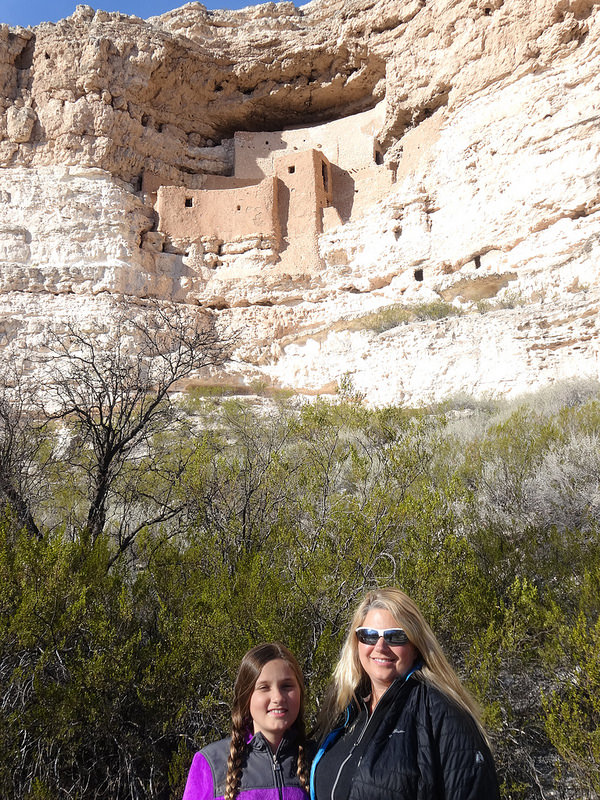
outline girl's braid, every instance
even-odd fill
[[[240,728],[233,728],[231,737],[230,750],[227,764],[226,785],[226,791],[224,796],[224,800],[235,800],[238,794],[240,786],[242,773],[242,767],[247,747],[246,738],[246,730],[244,726]]]
[[[310,794],[310,769],[306,754],[306,730],[304,720],[300,716],[295,725],[297,733],[298,750],[297,765],[297,775],[301,786],[307,794]]]

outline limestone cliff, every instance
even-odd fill
[[[75,316],[100,329],[118,304],[143,309],[146,298],[209,307],[224,323],[245,330],[238,361],[221,380],[246,383],[256,379],[302,391],[332,391],[345,373],[372,402],[424,403],[455,394],[516,394],[563,377],[600,375],[598,333],[600,221],[600,0],[315,0],[304,7],[269,3],[235,12],[210,12],[197,2],[147,20],[80,7],[71,18],[30,29],[0,27],[0,342],[5,357],[20,357],[36,347],[44,327]],[[214,198],[253,225],[202,228],[209,215],[195,213]],[[180,198],[187,228],[171,222],[161,197]],[[295,167],[313,164],[309,188]],[[259,220],[252,205],[254,195],[266,206]],[[316,156],[296,157],[306,148]]]

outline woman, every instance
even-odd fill
[[[195,755],[188,776],[183,800],[232,800],[245,798],[257,800],[308,800],[309,744],[306,740],[304,718],[304,684],[302,672],[292,652],[279,643],[266,643],[254,647],[245,654],[240,665],[234,686],[231,737],[212,743]]]
[[[478,714],[476,703],[464,688],[443,654],[431,630],[413,601],[399,589],[389,588],[368,592],[356,611],[328,692],[321,717],[321,729],[328,732],[313,763],[311,778],[311,800],[498,800],[499,792],[494,764]]]

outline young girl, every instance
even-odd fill
[[[308,755],[304,718],[304,684],[301,669],[293,654],[280,643],[260,644],[246,653],[239,668],[234,687],[231,737],[211,744],[194,755],[182,800],[308,800],[310,759]]]

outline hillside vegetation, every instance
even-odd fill
[[[68,416],[16,429],[28,432],[30,460],[20,483],[36,528],[27,527],[5,495],[0,530],[0,782],[2,796],[40,800],[59,798],[179,798],[194,750],[227,732],[228,706],[234,673],[245,649],[262,640],[281,639],[297,653],[308,682],[312,719],[337,655],[353,607],[367,587],[396,584],[416,599],[457,669],[485,709],[506,799],[593,798],[600,794],[600,447],[600,398],[597,385],[569,384],[512,405],[475,404],[466,399],[417,413],[395,408],[367,410],[351,392],[337,404],[283,402],[269,406],[187,395],[162,426],[128,452],[111,478],[103,530],[88,526],[93,447],[82,443],[75,458],[76,419]],[[172,513],[153,520],[158,498],[167,498]]]

